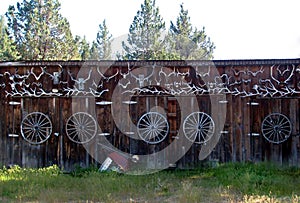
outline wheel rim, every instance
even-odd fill
[[[164,116],[159,113],[155,112],[151,112],[144,114],[139,120],[137,125],[138,129],[138,133],[141,139],[146,142],[150,144],[156,144],[161,142],[165,139],[167,135],[169,130],[169,126],[167,120]]]
[[[213,120],[208,114],[201,112],[194,112],[189,115],[184,121],[183,128],[184,133],[187,139],[198,144],[202,144],[207,142],[213,136],[215,128],[215,125]]]
[[[31,113],[26,115],[22,121],[21,124],[21,133],[23,138],[28,142],[32,144],[40,144],[46,141],[50,136],[52,132],[52,124],[49,118],[49,117],[42,113],[38,112],[33,112]]]
[[[265,117],[265,118],[262,123],[262,133],[266,140],[270,141],[269,142],[278,144],[283,142],[287,140],[289,137],[291,133],[291,129],[292,129],[290,121],[285,115],[278,113],[273,113]]]
[[[77,143],[81,144],[86,143],[93,139],[96,134],[97,130],[97,125],[95,120],[90,114],[83,112],[79,112],[74,114],[67,120],[66,127],[66,133],[70,140],[76,143]]]

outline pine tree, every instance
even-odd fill
[[[100,58],[99,49],[97,44],[96,41],[93,41],[90,49],[90,58],[88,59],[96,60],[100,60]]]
[[[196,28],[194,28],[190,22],[190,18],[188,14],[188,10],[184,10],[182,3],[180,6],[180,12],[175,25],[173,22],[171,22],[169,36],[169,44],[170,52],[174,54],[183,60],[188,59],[200,60],[203,59],[213,59],[213,51],[215,48],[214,43],[211,42],[209,37],[206,35],[204,26],[200,31]]]
[[[16,47],[13,42],[9,37],[8,33],[7,32],[7,26],[5,25],[4,16],[0,16],[0,61],[10,61],[19,59],[19,54],[16,49]]]
[[[107,60],[112,59],[112,53],[111,44],[112,36],[110,33],[105,20],[103,20],[102,24],[99,24],[99,29],[97,33],[97,37],[95,41],[93,41],[92,46],[90,50],[90,55],[91,59],[98,60]]]
[[[111,52],[112,54],[111,45],[111,40],[112,36],[109,32],[107,25],[106,27],[106,22],[107,21],[103,20],[103,23],[99,25],[99,30],[97,34],[97,39],[96,39],[98,46],[99,44],[100,50],[99,48],[100,59],[111,59]]]
[[[10,6],[6,15],[8,19],[8,24],[9,32],[16,44],[18,50],[21,54],[22,59],[27,60],[62,60],[79,59],[78,48],[71,32],[69,22],[60,13],[60,4],[58,0],[23,0],[22,3],[17,2],[17,8]]]
[[[90,46],[88,42],[87,41],[85,35],[81,40],[81,37],[76,35],[75,40],[77,44],[80,57],[81,60],[85,60],[90,59]]]
[[[123,59],[135,60],[140,59],[144,60],[157,59],[164,59],[167,57],[165,52],[164,39],[165,24],[161,16],[160,17],[158,6],[157,8],[155,4],[155,0],[144,0],[144,2],[141,6],[141,10],[138,11],[130,27],[127,42],[126,44],[123,40],[122,45],[125,52]]]

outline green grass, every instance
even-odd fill
[[[287,167],[279,167],[269,163],[254,164],[250,163],[229,163],[213,168],[204,167],[192,170],[179,170],[163,171],[152,174],[140,176],[127,175],[114,172],[109,172],[99,173],[97,167],[92,167],[87,169],[77,168],[69,174],[63,174],[57,166],[39,169],[35,169],[21,168],[17,166],[10,169],[4,168],[0,169],[0,202],[108,202],[239,202],[300,202],[300,169]]]

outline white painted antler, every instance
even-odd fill
[[[33,75],[34,77],[37,81],[40,80],[41,76],[42,77],[43,74],[44,76],[45,70],[46,67],[40,67],[41,71],[42,70],[40,74],[38,75],[37,76],[34,72],[34,67],[32,67],[30,71],[30,75]]]
[[[276,84],[280,84],[280,80],[279,82],[273,75],[273,69],[275,65],[272,65],[270,68],[270,75],[272,79],[276,82],[278,83]],[[278,69],[278,68],[277,67],[277,69]]]
[[[247,70],[247,74],[251,74],[254,78],[255,77],[260,73],[263,73],[264,72],[264,68],[262,65],[260,68],[260,70],[259,70],[255,72],[254,72],[250,70],[249,71],[249,67]]]
[[[201,78],[203,78],[209,76],[210,74],[211,67],[209,65],[208,68],[207,72],[200,72],[199,69],[198,65],[195,69],[196,71],[196,75]]]
[[[101,77],[102,78],[106,80],[107,81],[108,81],[114,78],[119,74],[119,70],[117,70],[117,72],[113,75],[108,77],[104,75],[101,71],[99,67],[96,68],[96,69],[98,73]]]
[[[130,64],[128,61],[127,66],[127,71],[124,73],[122,73],[121,69],[119,72],[121,76],[125,79],[126,79],[128,75],[129,75],[131,70],[130,68]]]
[[[289,76],[284,82],[285,83],[287,83],[289,80],[290,82],[290,80],[294,74],[295,69],[295,65],[292,65],[292,70]],[[282,73],[284,74],[287,70]],[[289,71],[289,70],[288,69],[288,71]]]

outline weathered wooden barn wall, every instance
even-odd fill
[[[95,159],[103,161],[106,155],[114,150],[100,142],[107,141],[126,155],[145,155],[164,150],[176,140],[182,140],[194,132],[182,126],[194,121],[198,124],[202,122],[217,119],[225,113],[224,127],[210,125],[205,129],[199,128],[199,137],[194,137],[189,150],[177,145],[169,150],[165,150],[165,160],[158,160],[170,164],[175,164],[168,159],[179,151],[184,151],[184,156],[175,163],[179,167],[192,167],[200,164],[199,155],[209,142],[212,126],[214,131],[212,135],[218,137],[217,144],[213,148],[206,160],[223,162],[262,161],[272,161],[282,164],[300,166],[300,145],[299,141],[300,113],[300,59],[279,59],[273,60],[175,61],[52,61],[0,62],[0,98],[1,102],[0,113],[0,163],[4,165],[17,164],[26,167],[40,167],[56,164],[67,170],[77,165],[86,166],[96,163]],[[147,115],[161,123],[157,132],[157,140],[141,127],[147,125]],[[149,160],[149,167],[155,167],[156,162]],[[186,106],[180,106],[181,99],[187,102]],[[187,113],[183,113],[194,109],[197,114]],[[213,110],[218,112],[216,117],[211,116]],[[217,97],[222,94],[222,101]]]

